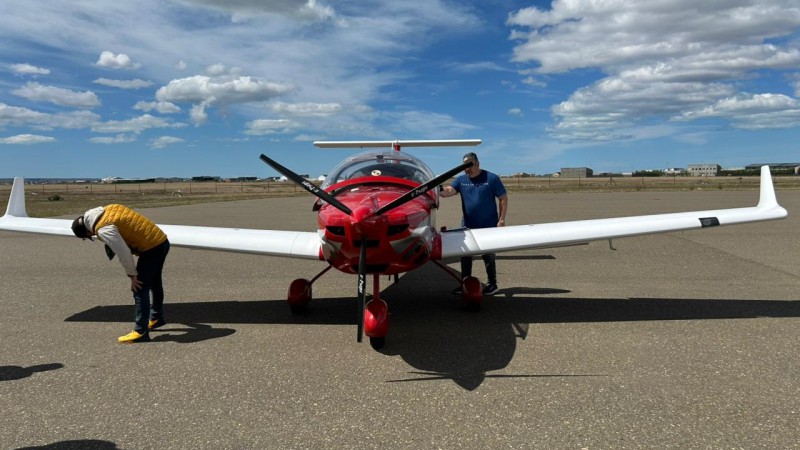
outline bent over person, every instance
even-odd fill
[[[85,214],[75,219],[72,224],[72,231],[79,238],[92,240],[95,235],[104,244],[107,256],[111,259],[116,255],[130,280],[135,304],[135,327],[133,331],[117,339],[121,343],[146,342],[150,340],[148,331],[162,326],[166,323],[163,317],[163,304],[164,294],[162,280],[163,267],[170,245],[167,237],[157,225],[142,215],[123,205],[111,204],[87,210]],[[134,263],[134,255],[138,256],[138,260]],[[152,303],[150,297],[152,291]]]

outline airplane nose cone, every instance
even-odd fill
[[[356,223],[360,223],[364,221],[363,220],[371,215],[371,209],[367,206],[362,205],[355,208],[352,213],[353,218]]]

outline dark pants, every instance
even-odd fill
[[[137,265],[138,279],[143,283],[139,291],[133,293],[135,304],[135,331],[145,334],[148,330],[148,321],[162,319],[164,294],[162,280],[162,274],[164,263],[170,247],[169,240],[139,255]],[[152,291],[152,304],[150,297]]]
[[[496,254],[492,253],[480,255],[482,258],[485,264],[488,280],[488,284],[497,284],[497,280],[495,258]],[[473,264],[472,257],[461,257],[461,273],[462,279],[472,275],[472,266]]]

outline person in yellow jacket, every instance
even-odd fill
[[[135,303],[135,327],[133,331],[117,339],[121,343],[146,342],[150,340],[149,331],[161,327],[166,323],[163,317],[163,305],[164,295],[162,279],[163,266],[170,247],[167,237],[157,225],[142,215],[123,205],[111,204],[87,210],[85,214],[76,218],[72,224],[72,231],[79,238],[92,240],[95,235],[105,245],[106,253],[110,260],[116,255],[131,283],[131,289]],[[134,255],[138,256],[138,260],[134,263]],[[152,303],[150,297],[152,291]]]

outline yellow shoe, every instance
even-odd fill
[[[142,334],[135,331],[131,331],[131,332],[125,335],[118,338],[118,343],[127,343],[146,342],[150,342],[149,334],[147,333]]]
[[[148,324],[148,328],[149,330],[153,330],[165,325],[166,323],[164,319],[160,318],[161,319],[153,320],[149,320]]]

